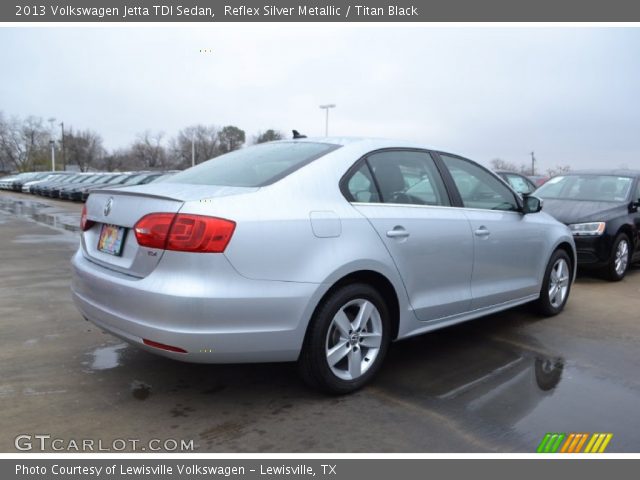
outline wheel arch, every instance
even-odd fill
[[[555,251],[559,249],[563,250],[567,253],[571,260],[571,266],[574,277],[577,269],[577,253],[572,245],[568,241],[564,241],[559,243],[554,250]]]
[[[635,252],[636,246],[634,242],[634,234],[633,229],[631,225],[627,223],[623,223],[618,229],[614,238],[623,233],[628,237],[629,241],[630,255],[629,253],[630,261],[632,256],[633,256]]]
[[[338,289],[346,285],[357,283],[363,283],[371,286],[377,290],[383,298],[389,310],[391,318],[391,339],[395,340],[398,335],[400,323],[400,299],[396,288],[390,279],[386,276],[378,271],[367,269],[364,269],[351,272],[342,276],[333,282],[316,303],[306,328],[304,343],[306,343],[310,325],[318,310],[326,298],[332,294]]]

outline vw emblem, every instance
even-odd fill
[[[109,198],[104,207],[103,214],[104,212],[104,216],[108,216],[110,213],[112,207],[113,201],[113,197],[112,197],[110,198]]]

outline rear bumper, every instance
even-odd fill
[[[320,284],[251,280],[240,276],[222,255],[209,256],[204,263],[214,261],[215,268],[190,269],[188,279],[180,269],[179,253],[172,258],[164,258],[153,272],[142,280],[112,271],[87,260],[80,249],[72,259],[73,274],[72,287],[73,300],[84,317],[101,328],[135,345],[154,353],[178,360],[199,363],[228,363],[293,361],[298,358],[313,305],[320,293]],[[187,353],[172,352],[145,345],[143,339],[185,349]]]

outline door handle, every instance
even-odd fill
[[[404,228],[400,226],[396,226],[391,230],[386,232],[386,236],[390,238],[405,238],[409,236],[409,232],[404,229]]]
[[[481,227],[474,231],[474,234],[479,237],[486,237],[490,235],[490,232],[486,227],[482,226]]]

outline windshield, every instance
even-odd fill
[[[558,176],[550,179],[534,193],[542,198],[591,201],[621,202],[626,200],[632,183],[633,178],[610,175],[577,175]]]
[[[337,148],[337,145],[323,143],[301,142],[276,142],[249,147],[216,157],[201,164],[162,180],[163,182],[212,185],[243,187],[258,187],[270,184],[285,177],[294,171]]]

